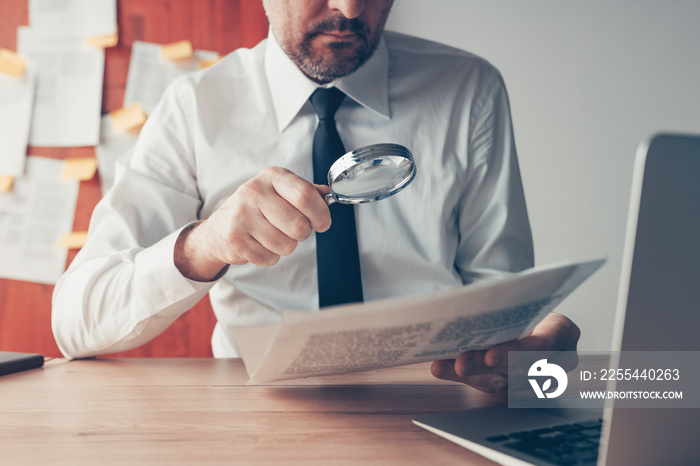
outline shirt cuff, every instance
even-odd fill
[[[181,314],[190,308],[182,309],[175,304],[185,300],[193,305],[211,289],[217,282],[216,280],[208,282],[200,282],[184,277],[174,264],[174,250],[176,241],[184,227],[172,233],[153,245],[141,251],[135,258],[135,283],[137,287],[146,286],[139,295],[143,301],[139,307],[144,311],[144,317],[149,317],[161,310],[168,310],[167,314]]]

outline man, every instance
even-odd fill
[[[84,357],[132,348],[151,340],[208,292],[218,321],[212,340],[215,357],[238,356],[231,326],[277,322],[282,310],[308,311],[325,305],[321,294],[327,272],[320,271],[323,252],[354,250],[361,271],[359,299],[370,300],[413,294],[462,285],[499,272],[523,270],[533,265],[531,238],[513,140],[507,97],[500,75],[489,64],[473,55],[415,38],[382,32],[393,0],[263,0],[272,29],[269,38],[251,50],[238,50],[210,69],[175,80],[148,121],[133,152],[118,163],[116,184],[95,209],[87,243],[59,282],[54,295],[53,326],[58,345],[67,357]],[[317,136],[321,131],[349,150],[373,143],[392,142],[412,148],[419,171],[414,182],[397,196],[350,210],[328,209],[321,196],[329,191],[316,177]],[[431,368],[435,376],[464,382],[485,391],[504,391],[506,358],[508,349],[575,349],[579,330],[566,318],[552,313],[526,338],[483,352],[464,353],[455,361],[436,361]],[[322,115],[318,96],[332,94],[339,96],[330,115]],[[333,234],[350,232],[352,246],[325,245]]]

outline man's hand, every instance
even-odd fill
[[[291,254],[299,243],[307,239],[314,231],[323,232],[330,228],[331,216],[323,197],[330,189],[326,186],[315,185],[282,168],[272,167],[265,170],[238,188],[210,217],[182,233],[176,244],[174,261],[183,276],[200,281],[212,280],[228,264],[240,265],[250,263],[261,266],[271,266],[277,263],[281,257]]]
[[[518,340],[504,343],[484,351],[474,351],[462,353],[455,360],[440,360],[434,361],[431,367],[431,372],[435,377],[464,383],[485,392],[505,396],[507,392],[508,351],[576,351],[577,343],[580,336],[580,330],[571,320],[560,314],[550,313],[535,327],[529,335]]]

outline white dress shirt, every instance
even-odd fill
[[[208,216],[241,185],[269,166],[283,166],[305,179],[312,180],[312,139],[318,119],[308,100],[317,86],[297,68],[271,36],[252,49],[239,49],[211,68],[174,80],[144,127],[135,148],[118,162],[115,184],[94,210],[87,243],[55,287],[52,325],[59,348],[68,357],[83,357],[130,349],[153,339],[208,292],[218,321],[212,340],[215,357],[238,356],[232,326],[278,322],[283,311],[313,311],[318,309],[317,276],[314,234],[272,267],[234,266],[217,282],[202,283],[184,278],[173,264],[174,243],[184,225]],[[532,241],[514,143],[507,94],[500,74],[486,61],[468,53],[417,38],[386,32],[371,60],[354,73],[333,83],[347,95],[336,115],[338,130],[347,151],[370,144],[391,142],[407,146],[414,154],[418,172],[412,184],[394,197],[356,207],[357,230],[365,301],[427,292],[462,285],[489,274],[522,270],[533,265]]]

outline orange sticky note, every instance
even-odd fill
[[[89,157],[87,158],[80,158],[66,159],[62,170],[59,176],[62,179],[87,180],[92,179],[97,169],[97,159]]]
[[[198,66],[200,70],[205,69],[217,63],[223,59],[223,57],[218,57],[216,58],[199,60]]]
[[[163,60],[180,60],[190,58],[193,54],[193,48],[191,42],[187,40],[161,46],[160,53],[160,58]]]
[[[0,193],[9,193],[11,190],[13,185],[14,179],[13,177],[9,176],[0,175]]]
[[[140,127],[145,123],[147,116],[145,111],[137,101],[125,107],[113,111],[108,114],[114,131],[119,133],[128,131]]]
[[[0,47],[0,72],[13,76],[22,76],[26,73],[27,58],[21,56],[12,51]]]
[[[118,42],[118,33],[108,35],[96,36],[87,38],[85,42],[87,46],[91,47],[100,48],[108,48],[116,46]]]
[[[58,248],[75,249],[79,249],[83,247],[86,242],[87,238],[87,232],[72,232],[72,233],[61,235],[58,240],[54,245],[54,246]]]

